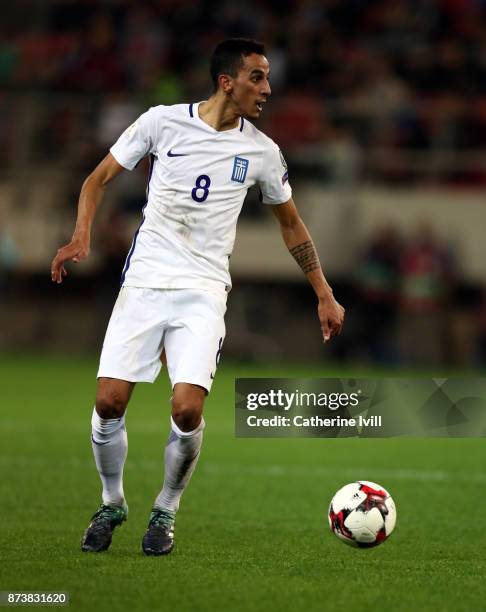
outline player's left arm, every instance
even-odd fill
[[[332,289],[325,279],[313,241],[297,210],[292,198],[286,202],[272,207],[272,211],[279,222],[283,239],[290,252],[306,276],[313,288],[318,299],[318,312],[324,343],[340,333],[343,325],[345,309],[334,298]]]

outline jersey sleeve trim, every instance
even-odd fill
[[[241,117],[241,123],[240,130],[238,131],[242,132],[243,131],[244,123],[244,119],[245,118]]]
[[[267,206],[278,206],[286,203],[290,200],[292,196],[292,191],[290,187],[289,196],[285,199],[281,201],[267,201],[262,195],[261,199],[261,203]]]
[[[193,104],[192,102],[189,106],[189,113],[191,118],[193,118],[194,117],[193,112]]]
[[[137,165],[132,165],[127,161],[122,159],[120,151],[117,151],[117,149],[114,144],[109,150],[111,154],[115,159],[119,165],[120,165],[127,170],[132,171],[136,166]]]

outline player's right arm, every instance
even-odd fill
[[[97,210],[102,200],[106,186],[109,182],[124,170],[123,166],[119,164],[113,155],[109,153],[85,180],[82,186],[79,199],[77,218],[74,232],[70,242],[59,249],[51,264],[51,277],[53,282],[60,283],[67,274],[64,264],[68,261],[78,263],[88,257],[90,250],[91,227]]]

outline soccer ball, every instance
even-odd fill
[[[367,481],[359,481],[346,485],[337,491],[330,503],[328,515],[330,528],[339,539],[352,546],[365,548],[377,546],[386,540],[394,529],[396,521],[396,510],[394,502],[389,493],[382,487],[375,483]]]

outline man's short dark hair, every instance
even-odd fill
[[[254,53],[261,55],[266,55],[265,46],[253,39],[239,38],[228,39],[218,44],[212,55],[210,65],[210,71],[214,86],[215,92],[218,87],[218,77],[222,74],[227,74],[235,79],[244,62],[244,57]]]

